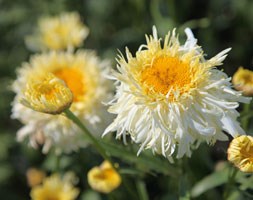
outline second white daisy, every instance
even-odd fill
[[[36,148],[39,144],[43,144],[43,152],[46,152],[53,146],[58,153],[62,151],[68,152],[79,149],[78,148],[86,145],[86,141],[82,138],[82,134],[78,127],[65,117],[61,115],[53,115],[37,112],[22,105],[20,102],[23,96],[23,92],[26,88],[26,84],[33,80],[37,81],[44,80],[46,75],[50,73],[64,81],[73,94],[73,102],[70,109],[83,121],[93,134],[100,135],[103,130],[110,120],[106,111],[106,107],[101,103],[107,100],[111,96],[110,89],[111,83],[103,77],[107,72],[108,62],[100,61],[93,51],[78,51],[77,53],[57,52],[52,52],[33,56],[29,63],[24,63],[22,67],[18,69],[18,76],[13,85],[13,89],[17,93],[13,103],[12,117],[20,120],[25,125],[18,132],[18,140],[22,141],[24,138],[29,137],[30,144]]]

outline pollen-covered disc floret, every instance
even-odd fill
[[[238,137],[237,137],[232,140],[227,151],[228,156],[228,160],[231,162],[242,171],[245,172],[253,172],[253,136],[243,135]]]
[[[30,80],[30,82],[28,82],[25,90],[23,99],[21,99],[21,103],[26,106],[36,111],[37,111],[50,114],[59,114],[68,108],[69,108],[73,100],[73,95],[71,91],[66,85],[64,81],[58,78],[52,74],[47,74],[45,78],[44,79],[40,81],[34,80]]]
[[[111,95],[111,83],[104,77],[107,73],[108,61],[102,61],[91,51],[86,51],[82,50],[75,53],[65,52],[51,52],[38,55],[32,56],[29,63],[24,63],[22,67],[18,69],[17,79],[13,85],[13,89],[16,94],[13,104],[12,117],[20,120],[25,125],[17,132],[17,137],[19,141],[23,141],[28,136],[30,145],[35,148],[43,144],[43,152],[46,153],[53,146],[56,152],[69,152],[88,145],[83,138],[79,128],[75,125],[63,115],[50,115],[39,112],[44,112],[53,114],[57,114],[70,105],[70,99],[72,103],[70,109],[78,116],[95,135],[100,135],[111,119],[106,110],[106,108],[102,103],[108,100]]]
[[[29,48],[33,50],[44,50],[48,49],[53,50],[61,50],[70,48],[79,47],[87,36],[88,36],[89,30],[81,21],[79,14],[75,12],[69,13],[63,13],[58,16],[46,17],[41,18],[38,22],[37,28],[33,35],[26,37],[26,43]]]
[[[109,111],[117,116],[113,123],[105,130],[104,135],[112,131],[117,131],[117,138],[124,136],[129,135],[133,141],[140,144],[139,154],[144,148],[150,148],[155,152],[163,155],[171,159],[174,152],[177,158],[181,158],[184,155],[190,156],[192,148],[198,146],[203,140],[212,145],[217,140],[228,140],[223,131],[224,131],[235,137],[238,132],[244,133],[236,120],[239,114],[235,109],[239,106],[238,102],[249,102],[248,98],[242,97],[241,93],[231,89],[231,85],[230,80],[225,73],[214,67],[221,65],[226,56],[226,54],[230,49],[225,50],[208,60],[205,59],[201,48],[197,45],[197,41],[194,37],[190,29],[186,29],[187,40],[184,45],[180,44],[175,31],[166,35],[163,44],[157,34],[155,26],[153,29],[153,36],[146,36],[147,44],[141,45],[134,57],[126,48],[126,60],[121,54],[118,58],[118,72],[113,72],[113,78],[117,80],[117,92],[114,99],[111,101]]]

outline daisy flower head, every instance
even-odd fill
[[[253,172],[253,136],[243,135],[238,137],[237,137],[232,140],[227,151],[228,156],[228,160],[231,162],[243,172]]]
[[[109,63],[98,58],[93,51],[82,50],[75,53],[65,52],[50,52],[32,56],[29,62],[22,65],[17,72],[17,78],[14,82],[13,89],[16,94],[13,104],[12,113],[12,117],[21,121],[25,125],[17,132],[17,137],[19,141],[23,141],[27,137],[29,137],[29,142],[31,146],[35,148],[39,145],[43,145],[43,152],[46,154],[52,145],[58,153],[71,151],[87,145],[86,141],[82,139],[82,134],[77,126],[63,115],[52,115],[40,113],[42,111],[53,114],[59,113],[70,105],[70,99],[72,103],[69,109],[77,115],[94,134],[100,135],[111,119],[106,110],[106,108],[101,102],[108,101],[111,95],[111,82],[105,78]]]
[[[26,43],[29,48],[33,50],[61,50],[70,48],[79,47],[87,36],[88,36],[89,30],[86,25],[84,25],[81,21],[79,14],[75,12],[69,13],[63,13],[57,16],[45,17],[41,18],[38,22],[37,28],[34,34],[26,38]]]
[[[67,176],[69,175],[63,175],[65,176],[61,177],[57,174],[53,174],[52,176],[46,177],[41,185],[38,185],[32,188],[31,192],[31,196],[32,200],[44,200],[48,199],[61,200],[72,200],[76,199],[79,193],[78,189],[74,187],[74,182]]]
[[[232,81],[236,89],[243,92],[243,94],[249,96],[253,96],[253,71],[246,69],[245,69],[242,67],[240,67],[236,72],[233,77]]]
[[[146,36],[147,44],[141,45],[134,57],[126,47],[126,60],[123,55],[119,55],[117,68],[119,72],[114,72],[113,77],[116,81],[117,86],[115,98],[110,103],[109,112],[117,115],[114,121],[108,126],[103,135],[116,130],[116,137],[125,139],[126,135],[130,135],[131,139],[136,143],[140,144],[140,148],[138,154],[144,149],[151,149],[155,153],[161,154],[171,160],[174,153],[178,159],[186,155],[191,157],[192,148],[197,146],[203,141],[212,144],[217,140],[227,140],[226,132],[234,137],[239,132],[245,134],[236,120],[239,114],[236,110],[240,102],[249,102],[248,98],[242,96],[241,93],[231,89],[230,78],[223,72],[215,67],[221,65],[229,49],[224,50],[210,59],[205,59],[201,47],[197,45],[197,41],[194,37],[190,29],[185,30],[187,37],[185,44],[181,45],[175,30],[166,34],[163,44],[157,34],[157,29],[153,27],[153,36]]]
[[[108,161],[104,161],[99,167],[95,167],[91,169],[88,173],[88,182],[91,187],[95,190],[104,193],[109,193],[117,188],[118,188],[121,183],[121,178],[119,174],[115,170]]]

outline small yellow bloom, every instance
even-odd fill
[[[45,177],[45,172],[41,170],[34,168],[29,168],[26,173],[27,182],[30,187],[33,187],[40,184],[41,182],[42,184],[42,182]]]
[[[114,169],[108,161],[104,161],[99,167],[95,167],[91,169],[88,173],[88,182],[91,187],[95,190],[104,193],[109,193],[118,187],[121,183],[121,178],[120,176]]]
[[[73,101],[73,95],[71,91],[66,85],[64,81],[56,77],[52,74],[47,74],[45,78],[43,80],[39,81],[35,81],[33,80],[27,83],[27,86],[25,91],[24,92],[24,98],[20,100],[22,104],[36,111],[52,114],[59,114],[69,107]]]
[[[227,151],[228,155],[228,160],[231,162],[243,172],[253,172],[253,137],[245,135],[244,135],[237,137],[232,140],[229,147]]]
[[[31,196],[32,200],[75,200],[79,193],[79,191],[77,188],[73,187],[73,183],[67,178],[64,176],[62,179],[58,174],[54,174],[49,177],[45,178],[42,185],[36,186],[32,188],[31,192]]]
[[[78,13],[73,12],[71,13],[63,13],[58,16],[50,17],[45,17],[39,20],[38,25],[37,31],[34,35],[30,36],[25,40],[29,48],[36,50],[45,50],[43,49],[59,50],[76,47],[79,47],[87,36],[90,30],[81,22],[80,17]]]
[[[242,67],[240,67],[236,72],[233,77],[232,81],[236,89],[243,92],[243,94],[247,95],[248,96],[253,96],[253,71],[246,69],[245,69]]]

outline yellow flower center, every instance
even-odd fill
[[[64,69],[60,69],[54,72],[54,75],[61,79],[65,81],[65,82],[72,92],[74,97],[73,101],[76,102],[80,101],[82,97],[86,90],[84,83],[83,84],[84,80],[83,74],[79,69],[75,68],[62,68]]]
[[[180,60],[176,57],[162,56],[159,57],[154,59],[154,60],[150,66],[144,69],[141,73],[141,83],[143,83],[147,85],[148,91],[149,91],[151,87],[155,92],[160,93],[165,95],[172,89],[179,89],[181,94],[186,92],[189,91],[190,87],[188,85],[191,83],[192,79],[192,73],[190,73],[190,67],[188,63],[185,63]]]

